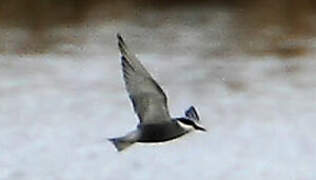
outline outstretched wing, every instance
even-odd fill
[[[165,94],[161,88],[139,61],[135,55],[130,52],[128,48],[120,34],[117,34],[118,41],[118,45],[121,53],[121,60],[123,72],[123,76],[128,93],[131,100],[133,104],[134,110],[138,116],[141,123],[149,124],[153,123],[157,123],[171,120],[168,110],[167,103],[167,98]]]
[[[185,111],[185,116],[189,118],[190,119],[198,121],[200,120],[199,116],[195,108],[193,107],[195,106],[190,106],[190,108],[189,109]]]

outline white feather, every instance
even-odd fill
[[[183,128],[187,130],[194,130],[194,127],[192,125],[186,124],[180,121],[177,121],[178,124]]]

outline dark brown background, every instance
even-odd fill
[[[5,45],[6,41],[15,41],[15,39],[4,37],[11,33],[0,34],[0,38],[2,45],[0,45],[0,53],[8,53],[10,48],[10,53],[22,53],[31,53],[46,52],[57,44],[62,43],[80,43],[79,38],[68,39],[64,37],[60,38],[51,37],[48,31],[53,28],[60,27],[67,27],[71,28],[81,26],[89,26],[90,22],[97,23],[110,23],[114,21],[131,21],[132,23],[147,27],[157,27],[165,23],[165,19],[173,12],[179,11],[179,9],[192,9],[193,14],[200,8],[209,8],[211,13],[213,8],[221,8],[225,10],[234,11],[234,21],[235,25],[232,31],[234,35],[232,41],[238,39],[239,44],[247,44],[247,41],[263,38],[263,41],[267,41],[272,45],[269,50],[265,49],[264,52],[254,52],[259,55],[269,53],[277,54],[283,56],[294,56],[303,54],[310,48],[303,44],[286,47],[279,45],[286,41],[296,42],[297,40],[308,39],[314,36],[315,30],[315,11],[316,3],[312,0],[227,0],[224,2],[220,0],[206,1],[171,1],[164,0],[160,1],[148,0],[114,1],[105,0],[2,0],[0,3],[0,26],[8,31],[15,29],[20,29],[27,32],[28,36],[27,40],[19,41],[19,45],[13,48]],[[263,35],[257,32],[268,27],[273,27],[277,29],[281,32],[276,35]],[[203,24],[203,17],[192,17],[192,21]],[[146,17],[150,14],[160,14],[150,21]],[[183,19],[179,18],[172,23],[183,23]],[[10,46],[15,43],[11,42]]]

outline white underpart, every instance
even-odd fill
[[[125,136],[126,140],[131,141],[137,141],[138,140],[140,136],[140,132],[137,130],[133,130],[135,131],[130,132],[126,135]]]

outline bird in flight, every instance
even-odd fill
[[[111,138],[109,139],[114,145],[117,150],[121,151],[137,142],[144,143],[150,143],[163,142],[177,138],[195,130],[206,131],[199,123],[200,119],[196,109],[192,106],[187,110],[185,112],[185,117],[175,118],[171,118],[169,112],[167,104],[167,97],[158,83],[154,80],[150,74],[140,62],[136,56],[129,50],[121,35],[117,33],[118,45],[121,55],[121,62],[124,82],[135,112],[138,116],[139,122],[136,129],[128,133],[124,136],[116,138]]]

